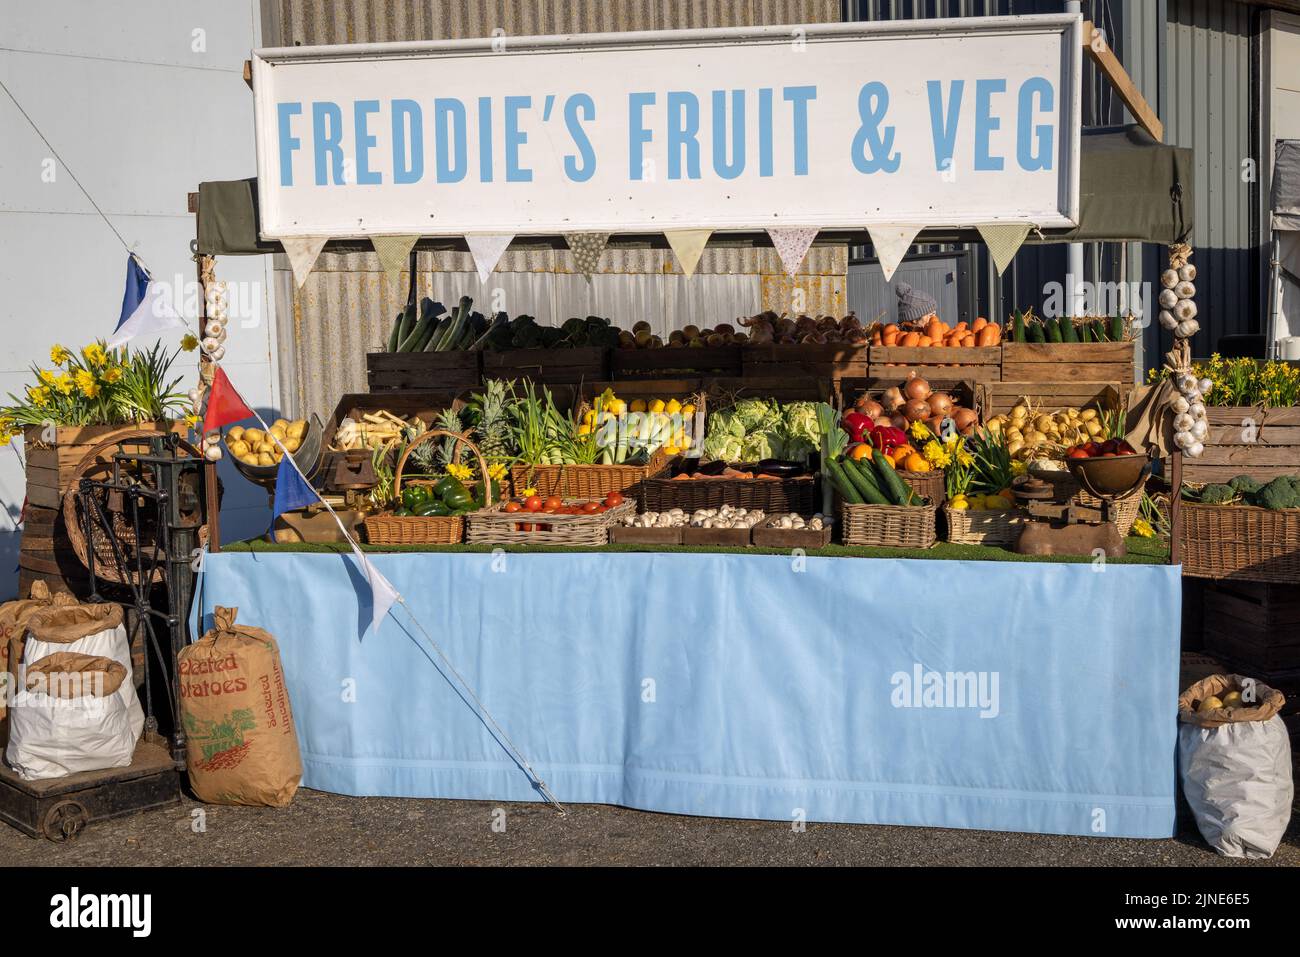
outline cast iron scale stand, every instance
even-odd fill
[[[143,684],[145,723],[131,766],[77,773],[60,778],[26,781],[0,764],[0,818],[32,837],[43,836],[57,842],[72,840],[90,822],[180,802],[180,774],[185,768],[185,735],[181,715],[175,655],[186,645],[186,611],[192,603],[195,576],[192,565],[209,499],[205,493],[213,472],[202,459],[183,453],[176,435],[160,435],[150,440],[147,454],[117,452],[113,457],[111,476],[105,480],[82,479],[78,492],[93,601],[108,601],[100,592],[100,578],[124,584],[128,643],[133,648],[140,637],[144,653]],[[160,734],[154,699],[157,687],[162,689],[170,720],[170,739]],[[166,595],[162,608],[153,607],[158,588]]]

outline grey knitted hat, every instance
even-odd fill
[[[937,311],[937,301],[927,293],[915,289],[909,284],[905,282],[899,282],[894,287],[898,302],[898,322],[914,322],[926,315]]]

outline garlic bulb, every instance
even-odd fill
[[[1206,415],[1206,406],[1201,402],[1197,401],[1190,404],[1187,412],[1195,419],[1203,419]]]
[[[1181,373],[1176,381],[1176,388],[1185,395],[1190,392],[1197,390],[1199,384],[1197,379],[1191,373]]]
[[[1163,288],[1168,289],[1172,289],[1177,285],[1180,280],[1180,276],[1178,272],[1171,268],[1164,271],[1161,276],[1161,283]]]
[[[223,456],[223,451],[220,445],[211,445],[204,448],[204,455],[207,460],[213,462],[221,460]]]
[[[1194,302],[1188,299],[1183,299],[1178,301],[1172,311],[1180,322],[1190,320],[1195,318],[1198,311]]]
[[[1206,420],[1202,418],[1194,422],[1190,430],[1191,435],[1199,441],[1204,439],[1208,432],[1208,424]]]
[[[1188,432],[1196,421],[1190,413],[1181,413],[1176,415],[1173,421],[1173,426],[1176,432]]]
[[[1204,451],[1204,446],[1202,442],[1194,440],[1192,444],[1184,450],[1184,454],[1192,458],[1200,457]]]
[[[1197,272],[1196,267],[1191,264],[1185,264],[1177,272],[1178,279],[1190,283],[1196,278]]]
[[[204,353],[210,353],[214,350],[219,347],[220,343],[215,337],[208,336],[203,339],[201,343],[201,348]]]
[[[218,362],[223,359],[226,351],[224,346],[218,346],[209,353],[211,359]]]
[[[1174,442],[1180,449],[1185,451],[1197,441],[1194,436],[1191,435],[1190,431],[1177,431],[1174,435]]]
[[[205,324],[204,331],[206,336],[219,339],[223,338],[225,333],[225,326],[222,321],[215,319],[211,319]]]
[[[1175,330],[1176,338],[1189,339],[1196,335],[1200,328],[1199,323],[1194,319],[1188,319],[1177,323]]]
[[[1159,314],[1159,321],[1162,327],[1168,331],[1173,331],[1177,326],[1179,321],[1170,311],[1162,309]]]
[[[1173,409],[1176,414],[1189,413],[1190,405],[1187,399],[1181,395],[1177,395],[1171,403]]]
[[[1177,305],[1179,298],[1172,289],[1163,289],[1159,295],[1158,300],[1159,305],[1163,308],[1172,310]]]
[[[1196,292],[1195,286],[1190,282],[1180,282],[1174,288],[1175,294],[1181,299],[1190,299],[1194,297]]]

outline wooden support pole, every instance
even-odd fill
[[[1182,523],[1181,495],[1183,464],[1183,455],[1181,450],[1175,448],[1171,453],[1171,467],[1170,484],[1171,488],[1170,511],[1170,565],[1180,565],[1182,561],[1181,551]]]
[[[1163,124],[1109,46],[1104,33],[1090,21],[1084,21],[1082,33],[1084,49],[1089,57],[1108,80],[1137,122],[1156,140],[1163,142]]]

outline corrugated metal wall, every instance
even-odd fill
[[[486,313],[494,294],[505,299],[501,309],[540,317],[605,314],[626,327],[642,317],[664,331],[695,321],[711,323],[759,308],[784,308],[798,286],[809,310],[842,314],[846,307],[847,251],[842,247],[816,247],[793,282],[782,274],[773,250],[708,249],[691,281],[677,273],[669,250],[609,251],[591,285],[573,271],[568,251],[539,250],[508,253],[485,289],[479,282],[467,253],[422,253],[418,263],[418,293],[445,302],[478,291]],[[269,46],[485,37],[500,28],[507,36],[829,22],[840,20],[841,0],[405,0],[262,0],[264,42]],[[366,390],[364,353],[377,347],[405,298],[409,277],[386,281],[373,254],[322,255],[302,292],[295,291],[284,256],[276,256],[276,306],[282,320],[279,348],[283,406],[295,415],[313,412],[327,416],[341,394]]]

